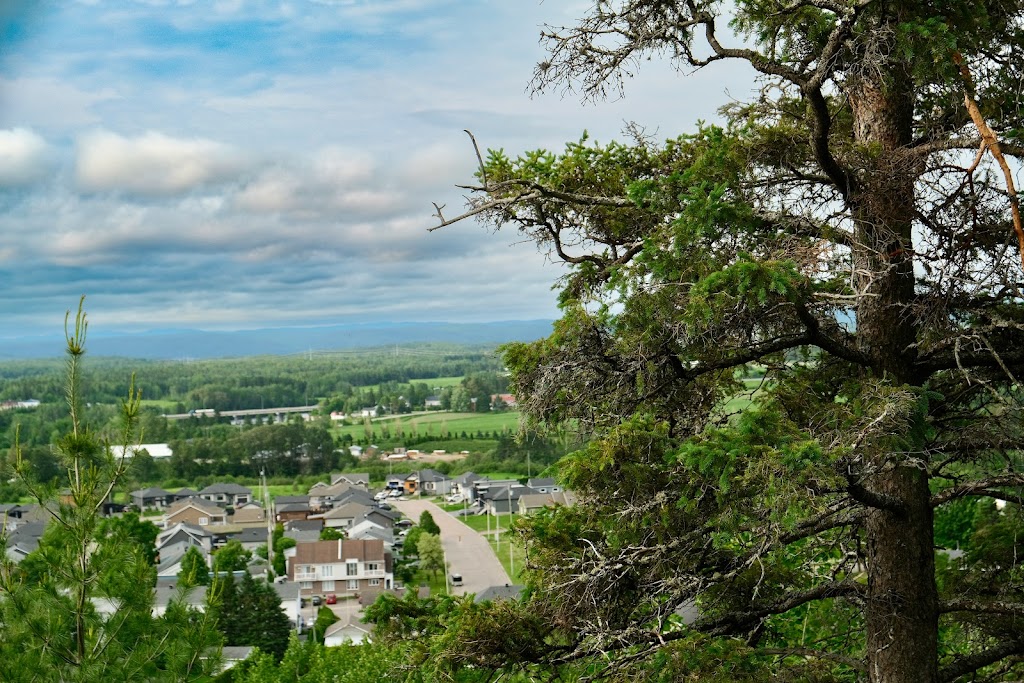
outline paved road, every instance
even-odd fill
[[[441,539],[450,573],[460,573],[463,577],[464,586],[450,588],[454,594],[477,593],[491,586],[503,586],[510,583],[510,579],[487,541],[479,534],[459,520],[433,503],[419,500],[403,500],[389,503],[415,522],[424,510],[429,510],[441,530]]]

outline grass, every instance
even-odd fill
[[[331,428],[332,435],[337,438],[347,434],[356,442],[366,441],[368,429],[374,436],[370,440],[383,440],[386,429],[391,439],[401,438],[399,433],[410,436],[427,437],[431,435],[459,437],[463,432],[472,436],[480,432],[488,434],[495,431],[514,433],[519,427],[519,412],[471,413],[458,413],[443,411],[435,411],[422,414],[393,416],[371,420],[368,425],[363,423],[338,426]]]

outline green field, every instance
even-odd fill
[[[372,440],[393,439],[397,436],[447,436],[458,437],[463,433],[474,435],[480,432],[487,434],[496,431],[516,432],[519,425],[519,412],[459,413],[441,411],[408,415],[392,416],[373,419],[366,423],[337,426],[331,429],[332,435],[338,438],[348,433],[356,443],[367,440],[367,432],[373,434]]]

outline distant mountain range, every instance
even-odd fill
[[[163,330],[146,332],[103,335],[90,332],[87,348],[90,355],[148,359],[195,359],[265,355],[286,355],[311,352],[430,342],[442,342],[472,345],[536,340],[551,335],[552,320],[527,320],[478,323],[367,323],[309,327],[266,328],[225,332],[194,330]],[[0,360],[58,357],[63,353],[64,341],[61,336],[12,339],[0,339]]]

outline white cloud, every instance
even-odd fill
[[[97,131],[81,137],[77,152],[76,177],[79,187],[91,191],[120,191],[152,195],[164,195],[188,192],[206,184],[222,182],[237,177],[243,166],[240,155],[227,146],[211,140],[199,138],[174,138],[158,132],[149,132],[134,138],[125,137],[108,131]]]
[[[29,185],[43,178],[48,172],[50,165],[50,154],[48,146],[44,139],[33,131],[23,128],[16,128],[11,130],[0,130],[0,187],[9,187]]]

